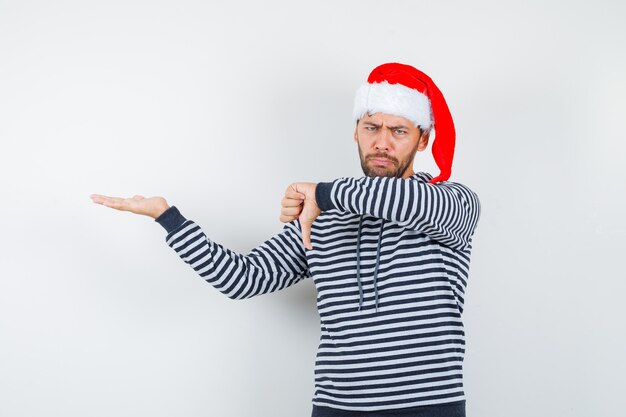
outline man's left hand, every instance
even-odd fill
[[[292,183],[289,187],[294,191],[304,195],[305,197],[301,211],[298,217],[299,218],[302,230],[302,237],[305,248],[311,250],[312,246],[310,241],[311,225],[321,212],[315,199],[315,192],[317,183],[297,182],[299,183]]]

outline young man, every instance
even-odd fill
[[[317,292],[317,306],[321,323],[321,336],[315,367],[315,390],[312,417],[372,416],[453,417],[466,415],[462,375],[465,339],[461,318],[468,275],[473,233],[479,218],[480,206],[477,195],[463,184],[446,181],[450,177],[455,137],[453,122],[442,94],[429,77],[412,66],[389,62],[376,68],[357,92],[353,114],[356,124],[354,136],[365,177],[357,178],[346,177],[323,183],[293,183],[287,189],[283,200],[280,219],[286,223],[282,231],[245,255],[238,254],[210,240],[196,223],[185,218],[175,206],[170,207],[162,197],[124,199],[92,195],[94,202],[118,209],[151,216],[167,230],[166,243],[204,279],[230,298],[241,299],[280,290],[308,277],[314,280]],[[425,172],[414,173],[412,165],[416,152],[426,148],[433,126],[436,130],[432,153],[441,172],[436,178]]]

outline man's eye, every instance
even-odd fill
[[[365,129],[371,131],[375,130],[376,128],[372,126],[366,126]]]
[[[399,134],[404,134],[407,132],[403,130],[396,130],[396,133]]]

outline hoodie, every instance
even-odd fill
[[[341,178],[317,184],[315,197],[321,212],[311,227],[312,250],[304,250],[299,220],[285,224],[282,231],[245,255],[237,253],[209,239],[195,222],[187,220],[174,205],[155,220],[167,229],[166,243],[207,282],[232,299],[243,299],[283,289],[305,279],[314,279],[321,330],[315,365],[315,390],[312,400],[313,406],[356,411],[396,410],[464,402],[462,368],[465,350],[465,337],[461,318],[468,276],[473,234],[481,212],[478,196],[465,185],[448,181],[430,184],[431,174],[420,172],[408,178],[382,177]]]

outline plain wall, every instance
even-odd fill
[[[479,195],[483,211],[476,232],[464,313],[467,347],[464,370],[468,417],[607,416],[619,413],[624,389],[626,338],[624,331],[625,168],[626,50],[625,4],[617,1],[462,2],[458,1],[267,1],[263,2],[143,1],[0,1],[0,259],[0,416],[224,416],[310,416],[319,321],[312,281],[241,302],[228,299],[196,275],[165,243],[165,230],[151,219],[93,204],[89,194],[163,196],[219,243],[244,254],[280,230],[280,201],[287,186],[294,181],[327,181],[344,176],[362,176],[350,118],[354,92],[376,65],[394,61],[413,65],[430,75],[444,93],[456,122],[457,144],[451,180],[466,184]],[[415,170],[437,174],[429,148],[416,158]]]

